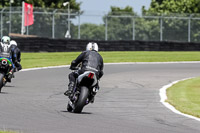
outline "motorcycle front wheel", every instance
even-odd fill
[[[89,91],[87,87],[83,86],[81,87],[81,91],[77,101],[75,104],[73,112],[76,113],[81,113],[83,108],[86,104],[87,99],[89,94]]]

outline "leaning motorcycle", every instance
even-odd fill
[[[2,87],[5,86],[6,83],[9,82],[9,81],[11,78],[13,76],[8,73],[10,72],[12,68],[12,64],[11,57],[9,53],[0,53],[0,92],[1,94]]]
[[[99,90],[97,77],[95,73],[92,71],[85,71],[83,74],[79,75],[76,81],[73,91],[72,95],[69,97],[69,101],[67,106],[67,110],[70,112],[77,113],[81,113],[85,105],[89,104],[94,102],[94,98],[98,90]]]

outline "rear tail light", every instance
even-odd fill
[[[3,59],[2,62],[3,65],[7,65],[7,60]]]
[[[93,79],[94,74],[92,73],[91,72],[88,76],[88,78]]]

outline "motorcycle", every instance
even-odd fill
[[[79,75],[77,79],[76,80],[72,95],[69,97],[69,101],[67,106],[67,110],[70,112],[77,113],[81,113],[84,107],[85,106],[90,103],[92,103],[94,102],[94,98],[96,94],[99,89],[98,84],[98,80],[96,75],[95,72],[91,71],[85,71],[83,74]]]
[[[8,82],[10,82],[10,81],[13,76],[14,75],[10,75],[9,72],[12,70],[13,64],[11,60],[11,57],[9,53],[0,53],[0,92],[1,94],[2,87],[6,85],[5,84]]]

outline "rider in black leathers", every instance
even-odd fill
[[[12,52],[12,58],[13,62],[15,65],[17,69],[17,71],[21,70],[22,68],[21,63],[20,65],[21,59],[21,52],[17,45],[16,41],[12,40],[10,42],[11,47],[10,45],[10,48]]]
[[[6,36],[3,36],[1,40],[0,47],[0,53],[9,53],[11,58],[11,62],[13,63],[13,58],[14,54],[12,52],[10,42],[10,37]],[[11,78],[13,77],[14,69],[15,69],[15,65],[13,65],[12,64],[11,69],[8,74],[8,78],[7,81],[10,82],[11,82]]]
[[[81,69],[79,71],[73,72],[69,74],[69,82],[68,89],[64,94],[64,95],[69,96],[72,94],[72,91],[74,87],[76,79],[78,76],[88,70],[96,73],[98,79],[100,79],[103,75],[103,69],[104,65],[103,63],[103,59],[99,53],[98,52],[98,47],[97,43],[91,42],[87,44],[86,51],[82,52],[76,59],[77,60],[73,60],[71,63],[70,69],[74,70],[81,62],[82,64]]]

